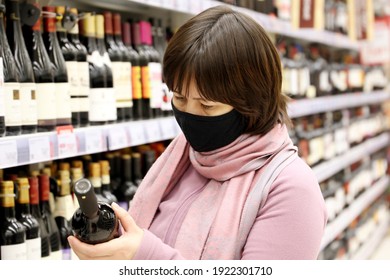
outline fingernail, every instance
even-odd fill
[[[112,202],[111,207],[115,208],[116,206],[116,208],[120,206],[115,202]]]

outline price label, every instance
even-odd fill
[[[85,152],[89,154],[105,151],[105,147],[104,143],[102,130],[98,129],[87,129],[85,132]]]
[[[129,146],[128,143],[128,139],[127,135],[126,130],[123,126],[116,126],[109,129],[108,133],[109,149],[111,150],[115,150],[124,148]]]
[[[32,138],[28,139],[29,143],[29,158],[30,162],[36,162],[47,161],[51,159],[52,158],[51,147],[49,137],[35,137],[37,138]]]
[[[162,137],[164,139],[171,139],[177,136],[178,132],[178,126],[175,120],[171,118],[166,118],[168,119],[161,119],[160,121],[160,125]]]
[[[6,141],[0,143],[0,168],[4,168],[13,166],[17,165],[18,160],[17,159],[18,155],[17,150],[17,146],[16,141]]]
[[[144,126],[145,122],[139,122],[135,121],[137,122],[132,122],[128,129],[130,140],[130,145],[133,146],[139,145],[147,143],[145,132],[145,128]]]
[[[161,141],[162,138],[160,124],[159,122],[155,120],[150,120],[152,121],[147,121],[145,127],[146,140],[149,144],[150,143],[158,141]]]
[[[57,130],[58,153],[58,157],[61,158],[69,157],[77,155],[78,149],[77,140],[76,136],[73,131],[73,127],[71,126],[65,126],[61,127],[58,127]]]

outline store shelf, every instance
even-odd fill
[[[289,103],[288,108],[289,115],[291,118],[295,118],[323,112],[339,110],[347,108],[351,108],[361,106],[363,105],[378,104],[387,100],[390,100],[390,92],[386,91],[375,91],[368,93],[348,93],[340,95],[319,97],[311,99],[298,100],[294,100]]]
[[[279,19],[273,16],[269,16],[249,9],[229,5],[231,7],[236,10],[238,10],[254,18],[264,29],[270,33],[274,33],[307,41],[322,43],[331,47],[341,48],[355,50],[359,50],[359,43],[350,39],[348,36],[331,32],[314,29],[304,28],[306,29],[298,29],[293,27],[290,22]],[[202,11],[214,6],[221,5],[228,5],[218,1],[210,0],[189,1],[187,0],[114,0],[110,1],[94,0],[77,0],[77,2],[91,5],[98,7],[109,9],[113,9],[132,12],[139,12],[143,9],[159,9],[191,15],[195,15]]]
[[[175,137],[179,132],[179,128],[173,116],[156,119],[135,121],[123,123],[72,129],[72,127],[62,127],[55,132],[30,134],[0,138],[0,169],[70,157],[107,151],[154,142],[171,139]]]
[[[364,157],[386,147],[390,144],[390,133],[385,132],[375,137],[370,139],[369,139],[358,145],[352,148],[347,152],[341,155],[335,157],[330,160],[321,163],[317,165],[312,168],[317,177],[318,181],[321,182],[325,180],[335,174],[339,171],[345,168]]]
[[[351,258],[353,260],[365,260],[369,259],[381,243],[386,235],[388,231],[390,223],[389,219],[389,215],[387,215],[387,219],[386,219],[380,224],[379,225],[376,230],[370,237],[362,246]]]
[[[362,194],[358,197],[353,202],[348,208],[344,209],[342,213],[333,221],[327,225],[325,231],[324,236],[321,243],[321,250],[323,249],[353,221],[356,217],[380,195],[386,190],[389,185],[390,181],[389,175],[382,178],[369,188]]]

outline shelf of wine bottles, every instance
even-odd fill
[[[110,204],[114,201],[127,210],[135,193],[143,178],[158,157],[165,149],[168,142],[163,141],[119,150],[80,156],[60,160],[5,169],[0,169],[0,217],[1,221],[0,234],[0,244],[1,248],[0,259],[53,259],[62,260],[77,259],[76,255],[72,252],[66,238],[72,234],[72,217],[79,207],[78,201],[74,195],[74,184],[82,178],[87,178],[91,182],[98,201]]]
[[[64,127],[55,132],[5,137],[0,140],[0,169],[40,162],[83,155],[115,150],[128,147],[171,139],[175,137],[179,132],[179,128],[173,116],[155,119],[135,121],[131,122],[116,124],[110,124],[102,126],[95,126],[73,129],[68,127]]]
[[[359,44],[357,41],[351,40],[348,36],[341,34],[324,30],[308,29],[310,28],[302,29],[294,28],[288,20],[268,15],[266,11],[257,11],[246,8],[230,5],[229,6],[242,12],[252,17],[266,29],[269,32],[308,41],[318,42],[329,46],[346,49],[359,50]],[[149,0],[145,1],[141,0],[127,0],[120,3],[122,8],[127,9],[131,9],[131,4],[135,4],[150,8],[164,9],[177,12],[193,15],[211,7],[219,5],[229,5],[219,1],[207,0],[196,1],[176,0]],[[80,0],[78,1],[80,2],[101,6],[107,8],[107,4],[102,1]]]
[[[319,259],[332,260],[357,260],[370,259],[371,255],[377,248],[381,241],[388,231],[390,215],[388,210],[389,204],[383,197],[378,197],[372,201],[370,205],[366,205],[362,212],[356,215],[334,238],[324,247],[319,256]]]

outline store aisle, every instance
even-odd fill
[[[385,237],[374,252],[370,259],[371,260],[390,260],[390,229],[389,227],[387,235]]]

